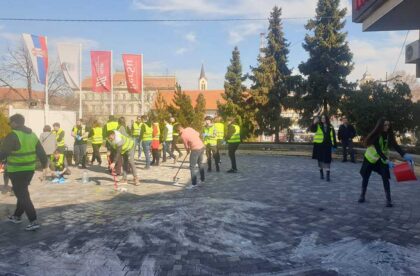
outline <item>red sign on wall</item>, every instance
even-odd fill
[[[353,0],[353,22],[361,23],[383,4],[386,0]]]

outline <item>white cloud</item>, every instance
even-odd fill
[[[236,44],[242,41],[248,37],[251,36],[258,34],[266,28],[265,23],[249,23],[235,27],[229,31],[228,36],[228,40],[230,44]]]
[[[82,49],[85,50],[90,50],[95,49],[99,47],[99,42],[95,41],[95,40],[78,37],[52,37],[48,39],[48,44],[53,46],[54,47],[55,47],[60,43],[82,44]]]
[[[188,49],[184,47],[180,47],[182,48],[177,49],[175,53],[177,54],[175,55],[181,55],[185,54],[188,50]]]
[[[186,33],[185,38],[186,40],[191,43],[196,43],[197,41],[197,39],[195,33],[191,32],[187,34]]]

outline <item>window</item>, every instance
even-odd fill
[[[134,105],[132,104],[130,104],[130,108],[129,111],[130,109],[130,114],[133,114],[134,112]]]

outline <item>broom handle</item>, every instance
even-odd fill
[[[186,160],[186,158],[187,158],[189,154],[186,154],[186,155],[179,168],[175,176],[173,177],[176,178],[177,177],[183,165]]]

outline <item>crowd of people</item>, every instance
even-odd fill
[[[146,176],[151,166],[159,166],[161,157],[163,163],[170,159],[175,163],[184,156],[177,144],[182,143],[186,152],[185,160],[189,156],[191,183],[187,188],[194,189],[201,182],[205,181],[204,153],[207,158],[207,172],[214,170],[219,173],[221,169],[220,152],[226,143],[231,164],[228,173],[237,173],[236,152],[241,142],[241,127],[234,118],[228,118],[224,124],[220,117],[206,117],[202,134],[190,127],[179,124],[173,117],[162,124],[145,115],[140,117],[128,127],[123,117],[117,119],[112,115],[104,125],[97,121],[87,128],[82,119],[77,120],[76,124],[71,130],[71,135],[74,139],[74,165],[86,169],[88,165],[102,165],[101,147],[106,146],[107,165],[109,172],[115,176],[121,184],[127,183],[127,174],[133,174],[133,185],[139,185],[141,176]],[[66,154],[65,133],[58,122],[53,124],[53,129],[46,125],[39,139],[25,124],[25,118],[19,114],[14,114],[9,120],[12,131],[3,141],[0,150],[0,160],[5,160],[5,186],[10,179],[17,200],[17,206],[13,215],[9,216],[9,222],[18,223],[22,221],[21,217],[25,212],[30,222],[25,230],[34,230],[39,228],[35,209],[30,198],[28,187],[34,174],[37,159],[39,159],[44,170],[44,177],[49,174],[53,182],[65,183],[65,175],[71,174]],[[370,175],[374,171],[381,175],[386,196],[386,207],[392,207],[389,169],[395,166],[388,158],[389,148],[393,147],[406,161],[412,162],[412,157],[404,152],[397,143],[389,121],[381,118],[374,129],[366,138],[367,148],[360,173],[362,177],[362,191],[358,202],[364,203]],[[314,133],[313,159],[317,160],[321,178],[331,182],[331,170],[332,154],[337,148],[337,140],[335,131],[326,115],[315,118],[309,130]],[[337,136],[343,147],[343,162],[347,162],[347,154],[350,154],[351,162],[355,162],[352,139],[357,135],[354,127],[349,124],[347,118],[343,118]],[[140,175],[134,159],[140,160],[144,154],[144,173]],[[92,145],[92,157],[88,161],[87,152],[88,144]]]

